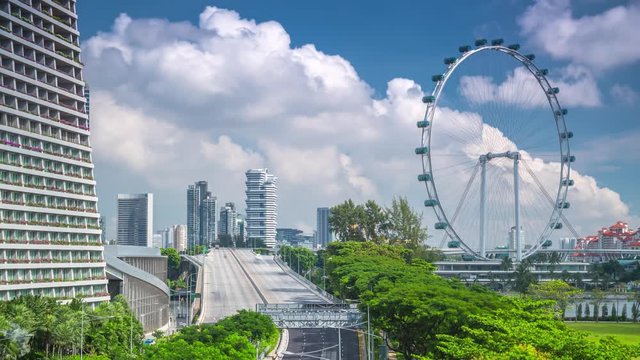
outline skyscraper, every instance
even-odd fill
[[[0,256],[5,261],[0,266],[0,300],[9,300],[21,295],[33,294],[61,298],[84,296],[84,302],[108,301],[103,252],[100,236],[99,216],[89,137],[90,131],[85,106],[83,75],[74,0],[30,2],[10,0],[1,2],[0,51],[0,190],[1,194],[0,213]]]
[[[225,206],[220,208],[219,233],[221,235],[228,235],[235,238],[238,234],[237,218],[237,214],[234,202],[229,202],[225,204]]]
[[[118,194],[117,239],[117,245],[123,245],[142,246],[151,247],[153,240],[153,194],[148,193],[142,194]]]
[[[174,225],[173,227],[174,231],[173,236],[173,246],[177,251],[181,252],[186,251],[187,235],[187,225]]]
[[[256,241],[262,240],[267,247],[274,247],[276,243],[275,239],[277,223],[277,177],[268,173],[268,169],[251,169],[246,172],[246,220],[247,241],[249,245],[254,245]]]
[[[317,232],[316,237],[317,241],[317,245],[323,248],[326,247],[331,240],[331,234],[329,226],[329,207],[321,207],[317,209]]]
[[[190,249],[194,247],[200,243],[200,204],[201,202],[200,189],[194,185],[189,185],[187,192],[187,247]]]
[[[217,236],[217,198],[211,195],[208,189],[208,183],[205,181],[198,181],[193,185],[189,185],[187,192],[187,229],[188,247],[192,248],[197,245],[211,246]]]
[[[202,241],[206,246],[211,247],[217,240],[217,235],[218,231],[217,224],[217,215],[218,207],[217,198],[209,193],[208,197],[202,200],[201,224],[203,225],[202,234],[201,232]]]

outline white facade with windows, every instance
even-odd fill
[[[22,295],[33,294],[65,299],[83,296],[88,303],[109,300],[95,187],[89,139],[90,129],[85,105],[86,101],[74,0],[45,1],[41,0],[2,0],[0,7],[0,300],[9,300]]]
[[[263,241],[267,247],[274,247],[276,243],[277,211],[277,177],[268,173],[268,169],[251,169],[246,172],[246,228],[247,236],[246,241],[250,246],[258,239]]]

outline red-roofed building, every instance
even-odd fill
[[[597,235],[589,236],[579,239],[576,248],[581,249],[624,249],[631,248],[632,244],[640,242],[640,232],[631,230],[626,222],[619,221],[608,228],[604,227],[599,230]]]

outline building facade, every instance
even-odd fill
[[[250,246],[260,241],[264,242],[265,246],[270,247],[274,247],[276,243],[277,211],[277,177],[269,173],[267,169],[251,169],[246,172],[246,220],[247,241]]]
[[[201,234],[202,239],[202,243],[208,247],[210,247],[217,241],[218,227],[218,205],[217,198],[209,193],[209,195],[202,201],[201,222],[203,226]]]
[[[238,226],[237,222],[238,220],[235,205],[233,202],[229,202],[225,204],[225,206],[220,208],[219,233],[219,235],[228,235],[235,238],[238,234]]]
[[[117,245],[142,246],[151,247],[153,243],[153,194],[148,193],[142,194],[118,194],[117,221]]]
[[[187,225],[173,225],[173,246],[178,252],[182,252],[186,251],[187,247]]]
[[[323,248],[326,247],[331,240],[331,233],[329,225],[329,207],[321,207],[317,209],[316,240],[317,244],[316,245]]]
[[[187,228],[188,248],[192,248],[199,245],[211,246],[217,237],[217,198],[213,196],[208,190],[208,183],[205,181],[198,181],[193,185],[189,185],[187,192]]]
[[[19,296],[32,294],[64,299],[83,296],[85,302],[93,303],[108,300],[107,284],[97,202],[89,137],[90,130],[84,95],[85,87],[74,0],[49,1],[31,1],[5,0],[0,3],[0,117],[0,300],[10,300]]]

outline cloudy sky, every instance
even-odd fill
[[[640,48],[637,43],[640,32],[640,3],[636,1],[505,1],[428,3],[405,0],[377,4],[366,1],[214,1],[191,0],[186,2],[163,0],[80,0],[78,10],[86,78],[91,87],[92,135],[101,212],[109,219],[108,237],[114,234],[117,193],[154,192],[156,203],[155,229],[186,222],[186,185],[206,179],[220,203],[232,201],[244,207],[244,170],[264,166],[279,177],[279,226],[314,230],[316,207],[333,205],[349,198],[359,201],[373,199],[386,204],[396,195],[407,196],[418,209],[427,194],[415,179],[422,165],[412,151],[420,144],[420,134],[414,123],[423,117],[422,94],[432,91],[431,75],[444,72],[443,58],[457,55],[458,46],[472,43],[475,38],[500,38],[521,44],[524,52],[535,52],[537,65],[550,69],[550,80],[561,88],[560,101],[571,110],[566,120],[576,136],[571,146],[577,157],[574,176],[577,185],[568,196],[574,205],[566,215],[582,235],[621,218],[639,227],[640,199],[637,188],[640,129],[638,116],[640,93]],[[481,78],[470,72],[459,93],[476,102],[468,84],[489,90],[494,99],[503,99],[501,89],[518,76],[516,71],[504,79]],[[540,161],[541,178],[553,178],[554,164]],[[425,225],[432,228],[433,218],[425,210]]]

